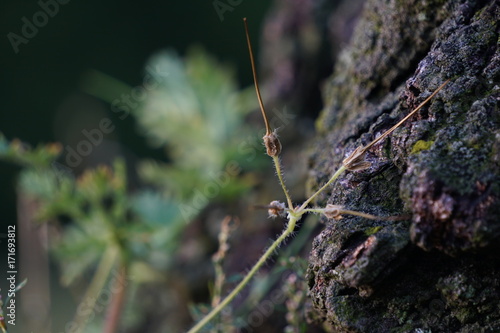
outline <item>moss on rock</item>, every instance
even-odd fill
[[[411,154],[415,154],[425,150],[431,149],[430,148],[434,142],[435,141],[432,141],[418,140],[413,146],[411,150]]]
[[[326,194],[318,200],[381,216],[411,214],[412,218],[406,222],[370,221],[359,218],[346,218],[337,222],[326,221],[327,227],[315,240],[311,251],[308,281],[315,310],[332,325],[335,332],[413,332],[417,331],[448,332],[500,331],[500,310],[498,306],[499,286],[500,260],[495,254],[500,240],[500,58],[499,38],[500,6],[498,1],[383,1],[368,0],[350,46],[340,54],[333,77],[325,87],[325,107],[317,124],[321,137],[311,158],[312,174],[311,185],[316,188],[330,177],[332,165],[340,165],[342,159],[359,145],[365,145],[396,123],[402,116],[413,109],[447,79],[452,80],[426,107],[383,142],[373,147],[366,156],[372,168],[358,173],[348,173]]]

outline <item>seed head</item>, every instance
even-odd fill
[[[339,205],[327,204],[327,205],[324,211],[324,214],[327,218],[332,219],[340,220],[342,218],[341,213],[343,207]]]
[[[356,148],[347,158],[343,160],[343,164],[346,169],[350,171],[361,171],[367,169],[371,166],[371,163],[365,160],[365,155],[366,149],[367,148],[359,146],[361,147]]]
[[[276,133],[276,131],[271,132],[271,133],[264,135],[263,139],[267,154],[268,155],[272,157],[277,156],[280,154],[281,150],[281,144]]]
[[[382,134],[367,145],[363,147],[358,147],[342,162],[345,168],[350,171],[361,171],[369,168],[371,164],[367,161],[365,161],[365,155],[366,151],[383,140],[388,136],[396,129],[400,126],[418,111],[436,95],[450,80],[447,80],[442,84],[426,99],[396,124]]]
[[[280,216],[284,217],[285,209],[286,207],[284,203],[278,202],[280,201],[275,200],[270,203],[268,207],[268,212],[269,216],[274,218]]]

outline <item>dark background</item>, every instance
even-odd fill
[[[74,0],[59,6],[59,12],[47,22],[27,44],[20,44],[16,55],[7,35],[12,32],[22,36],[23,16],[33,23],[33,15],[42,9],[36,1],[3,1],[0,9],[1,59],[0,91],[2,104],[0,110],[0,130],[9,140],[16,137],[33,145],[43,142],[61,141],[56,135],[54,118],[63,101],[79,90],[79,83],[84,73],[90,69],[98,70],[133,87],[142,83],[145,62],[153,53],[165,48],[175,49],[182,55],[193,44],[201,45],[218,60],[235,66],[242,86],[251,85],[252,79],[242,21],[242,17],[248,17],[250,24],[250,33],[254,36],[256,52],[258,48],[257,38],[262,18],[266,10],[266,4],[254,4],[243,1],[231,11],[225,12],[221,20],[211,1],[199,2],[164,1],[139,3],[135,2],[111,1],[104,2],[90,1],[83,2]],[[15,173],[15,167],[2,164],[0,172],[1,182],[2,217],[13,222],[15,201],[13,189]],[[133,120],[129,118],[119,124],[117,139],[125,144],[132,152],[141,156],[149,154],[142,138],[136,135]]]
[[[70,1],[66,4],[59,4],[58,12],[48,20],[26,44],[20,44],[17,55],[7,36],[12,32],[22,37],[23,17],[32,23],[34,15],[42,9],[37,1],[18,1],[2,1],[0,5],[0,64],[1,68],[0,83],[0,131],[9,140],[17,138],[32,145],[56,141],[66,145],[65,136],[58,134],[65,131],[63,119],[72,116],[71,108],[63,107],[73,96],[83,94],[79,88],[82,77],[87,70],[95,69],[131,86],[141,85],[143,79],[145,62],[155,52],[165,48],[176,49],[182,56],[192,44],[201,45],[221,62],[235,65],[241,86],[251,85],[252,80],[242,20],[246,16],[249,20],[250,32],[254,40],[254,52],[258,53],[258,38],[262,19],[267,9],[267,2],[242,1],[230,11],[224,12],[222,21],[211,1],[105,1]],[[16,224],[16,177],[19,167],[1,162],[0,167],[0,186],[1,214],[0,233],[6,233],[8,225]],[[149,149],[144,138],[136,133],[134,120],[130,117],[115,123],[117,127],[111,139],[126,145],[128,154],[140,157],[163,158],[163,153]],[[4,295],[6,284],[6,243],[2,237],[0,245],[0,286]],[[108,104],[103,103],[105,111],[112,120],[116,117],[111,111]],[[18,276],[18,282],[22,281],[22,272]],[[57,3],[47,0],[42,3]],[[83,123],[80,131],[87,125]]]

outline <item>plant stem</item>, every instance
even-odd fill
[[[325,210],[324,208],[309,208],[301,210],[305,213],[311,213],[322,214],[326,211]]]
[[[305,209],[310,202],[318,195],[323,191],[331,184],[346,170],[346,166],[341,166],[334,174],[325,185],[324,185],[318,190],[308,199],[302,204],[298,210],[299,212]]]
[[[270,135],[272,132],[267,116],[262,99],[259,87],[256,70],[252,47],[249,34],[248,31],[248,27],[246,18],[244,18],[244,23],[245,29],[248,48],[250,57],[250,61],[252,69],[253,79],[254,77],[254,83],[259,104],[265,124],[266,130],[266,135]]]
[[[293,203],[290,196],[287,188],[284,182],[281,169],[280,161],[278,156],[274,156],[272,157],[275,167],[276,171],[280,184],[285,195],[287,200],[288,205],[290,210],[293,210]]]
[[[102,257],[96,272],[93,277],[92,281],[80,303],[77,309],[79,309],[84,306],[87,309],[92,309],[92,311],[85,311],[82,315],[78,310],[73,321],[75,324],[76,330],[73,331],[76,333],[82,333],[91,314],[95,314],[95,307],[98,296],[104,285],[108,277],[118,255],[118,249],[113,246],[109,246]]]
[[[409,113],[396,124],[386,131],[380,136],[374,140],[369,144],[366,146],[362,148],[362,152],[365,152],[374,145],[381,141],[412,116],[430,101],[442,88],[450,82],[450,78],[443,83],[428,97],[413,110]]]
[[[117,279],[111,287],[114,294],[108,309],[105,321],[105,325],[103,333],[112,333],[117,332],[118,327],[120,318],[124,303],[126,291],[127,268],[125,263],[122,263],[118,273]]]
[[[198,332],[209,322],[216,316],[235,298],[248,283],[256,273],[273,253],[286,238],[293,233],[296,223],[300,217],[289,215],[289,221],[284,231],[270,246],[246,275],[243,279],[223,301],[214,308],[200,321],[186,333],[194,333]]]
[[[376,220],[380,220],[395,221],[404,220],[409,218],[411,217],[406,215],[396,216],[378,216],[361,212],[350,210],[343,209],[339,209],[339,215],[350,215],[359,216],[367,219]],[[300,211],[304,213],[309,213],[324,214],[325,212],[325,208],[307,208]]]

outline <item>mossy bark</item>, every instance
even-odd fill
[[[426,98],[446,79],[452,80],[426,107],[384,141],[370,150],[366,159],[373,164],[368,170],[348,173],[317,201],[318,206],[330,203],[343,205],[347,208],[380,216],[409,215],[406,221],[375,221],[346,216],[341,221],[325,220],[326,228],[314,239],[308,272],[309,288],[314,310],[310,317],[330,324],[336,332],[500,332],[500,259],[498,252],[500,241],[500,5],[499,1],[463,1],[368,0],[349,46],[339,54],[334,72],[324,89],[325,107],[316,125],[320,135],[311,158],[311,190],[324,183],[350,152],[360,145],[365,145],[389,128]]]

